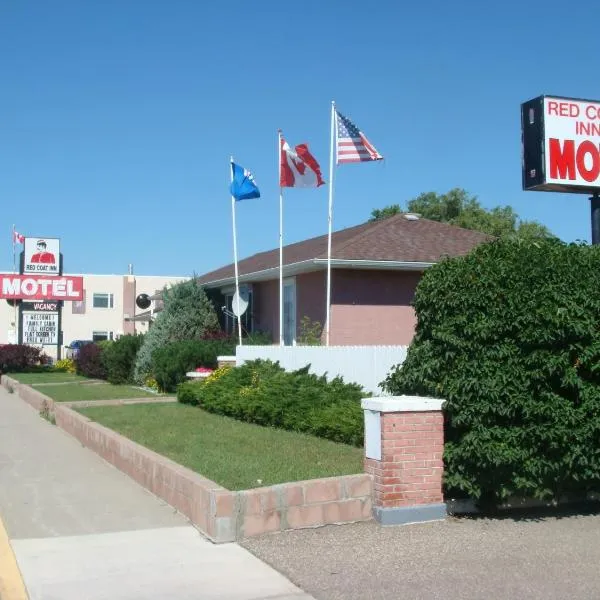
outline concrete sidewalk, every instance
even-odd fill
[[[270,567],[236,544],[216,546],[205,539],[179,514],[66,434],[46,421],[16,396],[0,388],[0,515],[3,521],[31,600],[131,600],[175,598],[183,600],[201,599],[272,600],[307,600],[311,598]]]

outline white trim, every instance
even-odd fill
[[[404,396],[376,397],[362,399],[361,405],[364,410],[376,411],[383,413],[441,411],[444,401],[440,399],[416,396]]]
[[[371,270],[423,271],[437,263],[431,262],[393,261],[359,260],[332,259],[332,267],[343,268],[353,268]],[[288,277],[297,275],[302,273],[323,270],[327,269],[327,259],[311,259],[285,265],[283,269],[284,275]],[[279,266],[238,276],[240,282],[254,281],[265,281],[279,278]],[[225,278],[202,283],[202,287],[221,287],[229,285],[236,280],[233,276]]]

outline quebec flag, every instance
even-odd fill
[[[258,198],[260,197],[260,192],[254,181],[254,176],[246,169],[232,162],[231,164],[233,176],[233,179],[230,186],[231,195],[238,201],[242,200]]]

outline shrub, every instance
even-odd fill
[[[103,352],[103,361],[106,369],[108,381],[113,384],[119,384],[128,383],[133,381],[133,371],[137,353],[143,342],[143,335],[125,335],[120,337],[115,341],[104,347]]]
[[[481,246],[466,257],[445,261],[426,271],[418,287],[414,303],[418,319],[416,334],[403,367],[392,370],[384,385],[388,392],[433,396],[446,399],[445,485],[448,494],[477,498],[482,505],[494,504],[511,495],[556,499],[564,494],[600,491],[600,248],[552,241],[524,242],[505,240]]]
[[[309,433],[335,441],[360,446],[363,440],[363,418],[360,401],[366,394],[359,385],[344,383],[340,377],[328,382],[324,376],[318,376],[308,373],[308,367],[294,372],[286,372],[278,364],[267,361],[250,361],[239,367],[219,369],[203,382],[185,382],[178,387],[178,401],[198,406],[208,411],[236,418],[243,421],[290,430]]]
[[[75,361],[70,358],[67,358],[56,361],[53,366],[53,370],[59,372],[76,373],[76,368]]]
[[[319,321],[312,321],[309,316],[304,316],[300,321],[300,330],[298,338],[298,344],[303,345],[316,346],[321,345],[321,336],[323,331],[323,327]]]
[[[76,360],[75,359],[77,373],[87,377],[101,379],[106,379],[107,375],[106,367],[104,363],[103,350],[99,345],[94,343],[95,344],[85,344],[79,351]]]
[[[0,372],[4,373],[25,371],[33,369],[38,366],[48,364],[49,359],[40,348],[22,344],[9,344],[0,346]]]
[[[212,367],[217,367],[217,356],[225,354],[231,354],[235,352],[235,343],[228,337],[224,339],[192,340],[174,342],[156,350],[152,357],[154,377],[162,390],[167,391],[175,391],[177,384],[186,380],[186,373],[199,366]]]
[[[135,362],[134,375],[136,382],[143,383],[149,375],[154,375],[153,371],[152,358],[155,351],[166,344],[177,341],[200,339],[211,333],[219,331],[219,323],[214,307],[195,278],[165,289],[163,293],[164,308],[158,315],[150,328],[138,353]]]

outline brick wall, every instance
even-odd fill
[[[382,461],[365,458],[365,471],[373,476],[374,498],[376,505],[383,507],[392,507],[439,503],[443,502],[442,487],[443,465],[443,416],[441,412],[416,412],[381,414],[382,443]]]
[[[365,471],[373,477],[374,517],[383,524],[400,524],[444,518],[446,511],[443,495],[443,482],[444,419],[441,408],[443,401],[438,399],[402,396],[364,399],[362,403],[365,414]]]
[[[56,404],[54,408],[56,424],[150,491],[174,507],[191,520],[194,525],[215,542],[229,542],[248,537],[276,531],[366,520],[371,518],[372,490],[370,475],[363,474],[297,482],[256,489],[233,492],[162,456],[135,443],[111,430],[91,421],[86,417],[61,404]]]

